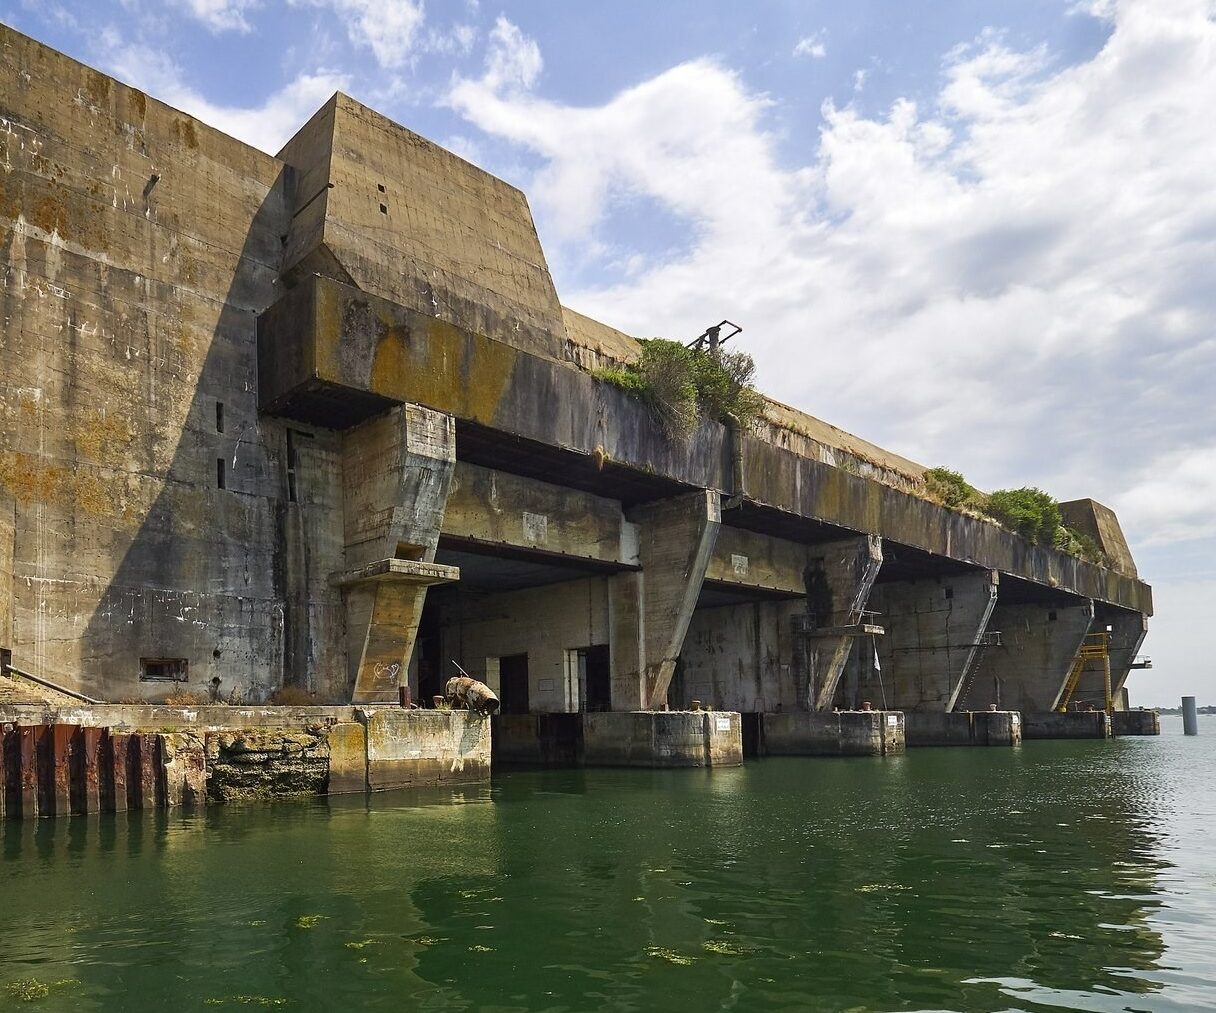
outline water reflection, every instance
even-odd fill
[[[1194,821],[1212,816],[1216,751],[1187,745],[1189,777],[1179,773],[1177,741],[1167,738],[1109,743],[1034,743],[1020,750],[921,751],[886,760],[769,760],[732,771],[557,771],[509,774],[488,787],[209,810],[205,815],[138,813],[2,827],[0,984],[29,978],[53,985],[39,1009],[125,1009],[286,1002],[297,1008],[558,1010],[703,1009],[1165,1009],[1216,1003],[1205,947],[1215,926],[1213,848]]]

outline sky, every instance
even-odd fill
[[[526,191],[562,302],[633,334],[689,339],[725,316],[745,327],[736,344],[754,355],[765,392],[914,460],[957,468],[981,489],[1037,485],[1063,500],[1090,496],[1116,509],[1144,579],[1154,586],[1156,613],[1145,648],[1155,667],[1131,678],[1132,704],[1175,705],[1183,692],[1216,704],[1216,56],[1216,0],[751,0],[617,0],[613,2],[459,0],[0,0],[1,20],[273,154],[339,88]]]

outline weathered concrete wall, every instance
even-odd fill
[[[868,607],[886,632],[875,640],[888,706],[899,710],[951,711],[974,662],[997,597],[997,575],[990,570],[952,576],[877,584],[871,592]],[[880,700],[879,673],[871,664],[863,664],[859,689],[862,699]],[[863,662],[872,661],[873,651],[863,651],[858,655]]]
[[[719,532],[705,577],[706,581],[770,591],[780,591],[801,596],[805,593],[807,568],[822,551],[816,547],[742,529],[724,525]]]
[[[132,696],[166,687],[139,683],[140,656],[189,658],[191,684],[219,677],[225,686],[256,696],[281,682],[283,666],[283,588],[275,584],[277,466],[256,425],[255,314],[272,301],[288,214],[282,164],[198,122],[4,28],[0,59],[0,159],[7,168],[0,185],[0,268],[5,276],[0,361],[0,492],[15,499],[14,664],[97,695]]]
[[[771,755],[839,756],[884,755],[903,752],[905,748],[904,714],[893,711],[859,711],[803,712],[766,713],[762,715],[762,750]]]
[[[1090,635],[1107,634],[1112,700],[1118,702],[1134,661],[1147,634],[1147,619],[1144,615],[1103,605],[1095,607],[1095,615],[1089,630]],[[1101,708],[1105,708],[1105,675],[1103,661],[1094,659],[1087,661],[1079,682],[1070,702],[1070,706],[1088,704]]]
[[[1028,715],[1053,710],[1057,705],[1069,672],[1093,619],[1093,603],[1075,607],[1050,607],[1039,605],[1002,605],[998,603],[989,622],[989,630],[1000,634],[1001,645],[986,647],[980,654],[966,692],[957,705],[959,709],[983,710],[995,703],[1000,709],[1018,709],[1028,721]]]
[[[474,596],[462,593],[452,601],[445,601],[441,613],[441,652],[445,667],[452,658],[473,676],[486,682],[497,692],[500,688],[495,660],[506,655],[528,654],[529,710],[535,713],[577,710],[577,693],[572,699],[567,683],[567,650],[610,643],[609,612],[609,578],[593,577],[516,591]]]
[[[695,699],[710,707],[731,711],[754,712],[799,708],[799,680],[794,669],[799,640],[792,621],[805,612],[804,600],[788,601],[767,601],[700,609],[695,612],[687,632],[669,699],[673,706],[687,709]]]
[[[366,730],[368,787],[372,790],[394,789],[429,784],[471,782],[489,777],[491,761],[490,720],[467,712],[424,710],[377,709],[360,712]]]
[[[543,713],[539,714],[497,714],[491,719],[493,764],[497,768],[505,764],[553,767],[577,767],[583,765],[583,738],[582,715],[577,713]]]
[[[742,735],[739,715],[721,712],[661,711],[589,713],[583,715],[584,763],[588,766],[678,767],[735,766],[742,763]]]
[[[11,497],[0,494],[0,649],[9,649],[12,641],[13,594],[13,561],[15,536],[14,505]]]
[[[1117,710],[1111,715],[1112,723],[1112,736],[1122,736],[1159,735],[1161,731],[1160,726],[1160,717],[1157,711],[1149,709],[1138,709],[1134,710]]]
[[[1062,522],[1069,527],[1091,537],[1108,559],[1112,568],[1134,578],[1137,574],[1133,558],[1115,513],[1109,507],[1087,498],[1060,504]]]
[[[304,706],[300,707],[239,707],[220,705],[177,707],[157,705],[103,704],[53,707],[22,704],[0,704],[0,721],[22,724],[61,724],[85,727],[105,727],[122,731],[184,729],[201,732],[215,730],[252,729],[264,726],[296,728],[355,721],[357,711],[351,707]]]

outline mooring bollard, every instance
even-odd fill
[[[1198,730],[1196,700],[1195,696],[1183,696],[1182,701],[1183,720],[1184,728],[1184,734],[1188,736],[1194,736],[1198,734]]]

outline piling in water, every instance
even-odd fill
[[[1188,736],[1194,736],[1198,734],[1196,699],[1194,696],[1184,696],[1182,699],[1182,705],[1184,729],[1184,734]]]

